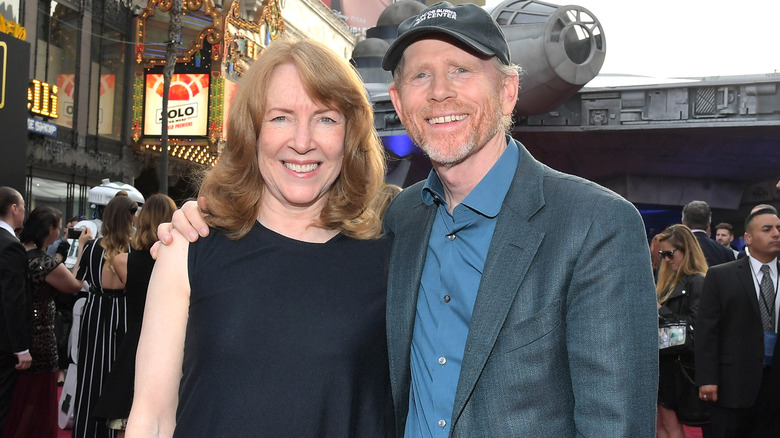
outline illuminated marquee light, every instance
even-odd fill
[[[224,121],[224,85],[225,79],[221,77],[212,78],[209,101],[209,139],[212,144],[216,144],[221,139],[222,128]]]
[[[49,118],[59,118],[58,107],[58,99],[57,94],[59,90],[57,86],[36,79],[32,79],[28,88],[28,99],[27,108],[31,113]]]
[[[144,81],[143,75],[139,75],[135,77],[133,87],[133,124],[131,130],[132,139],[136,142],[140,140],[141,136],[141,128],[143,113],[143,103]]]
[[[218,159],[217,154],[210,153],[210,148],[206,145],[178,144],[171,144],[168,149],[168,153],[171,157],[192,162],[201,165],[214,167]],[[143,150],[160,153],[162,147],[158,144],[146,144],[141,148]]]
[[[219,44],[222,40],[220,31],[223,26],[221,14],[213,8],[211,0],[185,0],[182,6],[183,20],[187,19],[188,12],[202,11],[206,19],[205,24],[202,18],[193,18],[197,23],[197,27],[202,29],[191,44],[176,59],[177,63],[191,62],[203,45],[204,40],[209,42],[212,46],[211,56],[212,60],[220,60]],[[154,16],[157,9],[163,12],[169,12],[172,6],[172,0],[151,0],[146,8],[137,19],[137,36],[139,43],[136,48],[136,62],[140,64],[145,63],[149,66],[165,65],[165,57],[144,57],[145,26],[146,20]],[[195,13],[190,16],[195,17]]]

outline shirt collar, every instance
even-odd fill
[[[462,204],[488,217],[494,217],[499,213],[504,199],[513,180],[519,159],[519,151],[515,142],[507,135],[507,147],[490,170],[470,193],[463,199]],[[445,204],[444,189],[441,181],[433,168],[426,181],[421,194],[423,202],[428,205],[435,203]]]
[[[757,278],[758,278],[760,282],[760,271],[761,267],[765,264],[769,266],[770,272],[776,279],[777,273],[777,265],[778,261],[777,258],[767,263],[764,263],[756,259],[752,256],[748,256],[753,272],[757,274]]]
[[[13,227],[12,227],[7,223],[4,221],[0,220],[0,228],[4,229],[7,231],[15,238],[17,237],[15,232],[14,231]]]

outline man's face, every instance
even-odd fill
[[[780,218],[773,214],[761,214],[753,218],[749,225],[745,233],[745,239],[750,248],[750,255],[761,261],[766,262],[770,261],[780,253]]]
[[[725,247],[730,247],[730,245],[733,240],[734,236],[729,230],[721,228],[716,230],[716,241]]]
[[[489,59],[480,58],[445,39],[427,38],[414,42],[404,51],[402,70],[397,83],[390,87],[391,98],[400,118],[413,141],[436,163],[447,165],[457,164],[474,155],[490,142],[503,142],[503,130],[502,117],[512,113],[517,94],[517,77],[503,78]]]

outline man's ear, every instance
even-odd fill
[[[501,100],[502,114],[506,116],[512,114],[514,110],[519,92],[519,76],[514,75],[504,77],[504,82],[501,88]]]
[[[397,116],[398,116],[400,120],[403,124],[402,113],[400,106],[400,99],[399,92],[395,84],[391,83],[388,90],[391,101],[396,111]]]

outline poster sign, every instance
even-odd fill
[[[109,135],[113,134],[114,111],[116,84],[116,75],[112,74],[100,74],[100,81],[99,105],[98,116],[98,133],[102,135]]]
[[[168,105],[168,136],[207,136],[208,119],[209,74],[173,74],[171,81]],[[162,74],[147,74],[145,85],[144,123],[143,136],[160,136],[162,132],[162,101],[164,85],[164,79]]]

